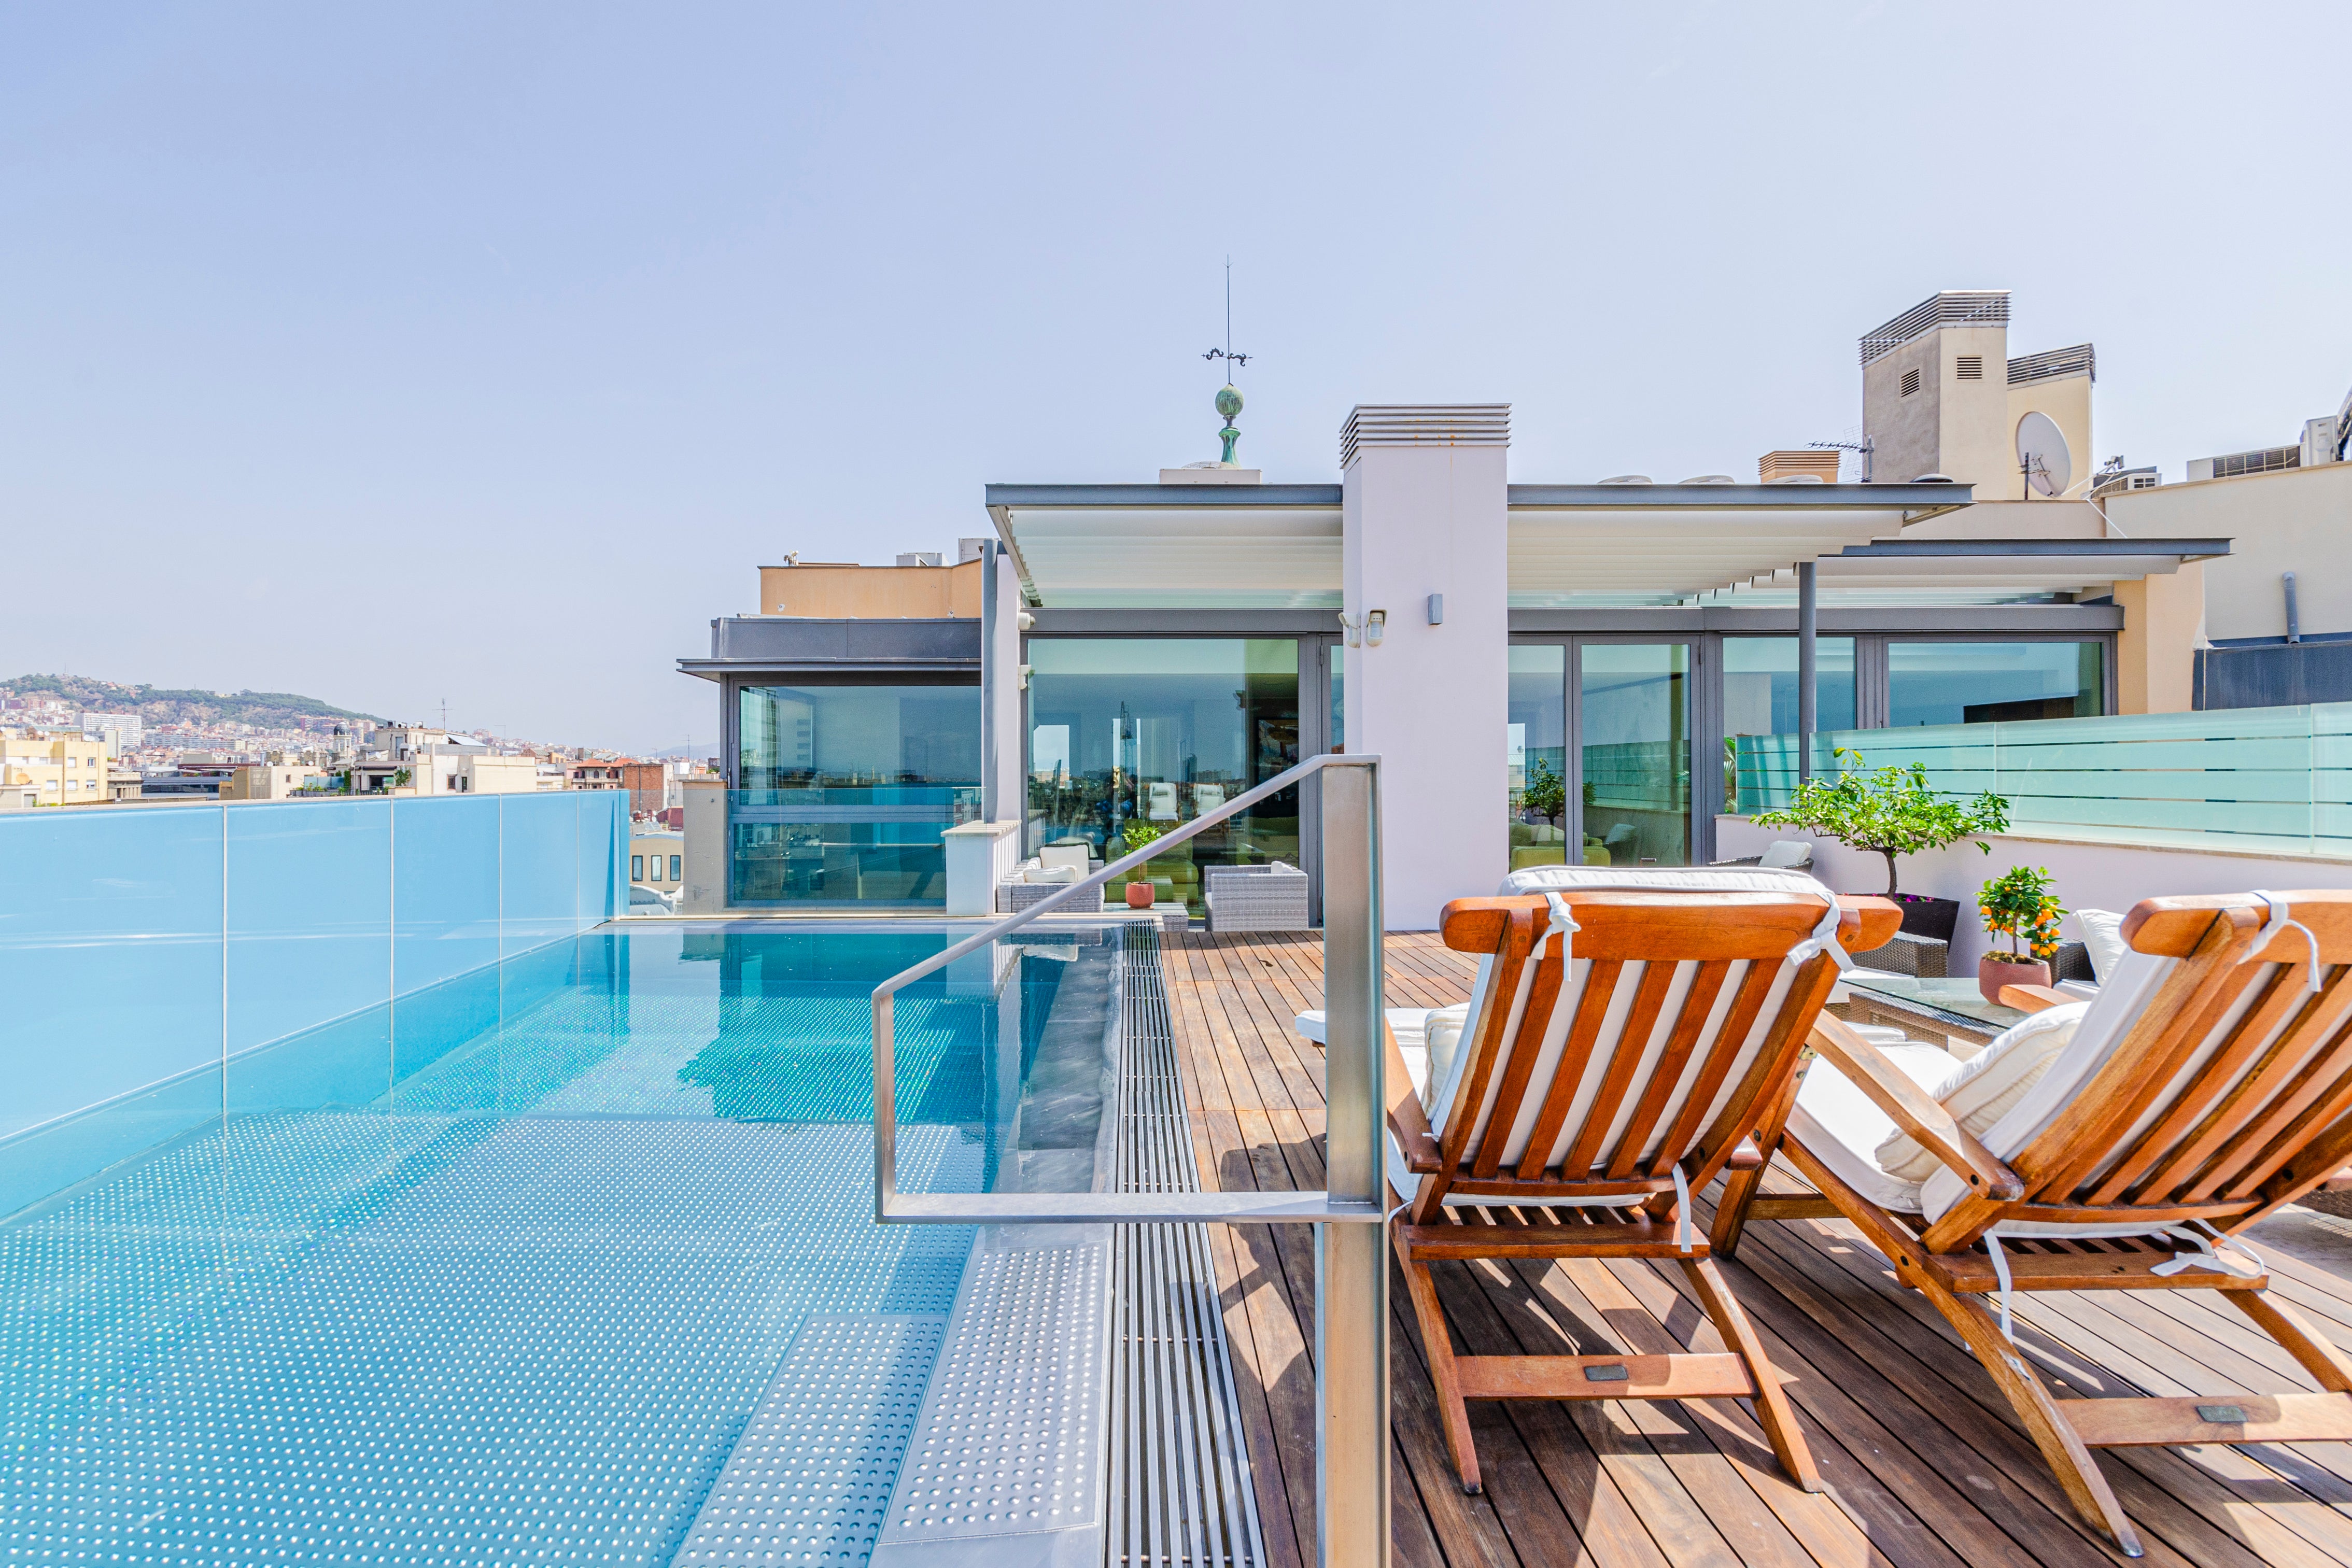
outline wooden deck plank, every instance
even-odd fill
[[[1745,1402],[1472,1402],[1486,1493],[1463,1496],[1444,1451],[1417,1331],[1400,1281],[1392,1283],[1393,1533],[1397,1561],[1419,1568],[1570,1563],[1594,1568],[1776,1568],[2054,1563],[2078,1568],[2123,1560],[2077,1517],[1990,1380],[1939,1317],[1841,1222],[1759,1223],[1726,1271],[1789,1385],[1827,1490],[1802,1494],[1780,1474]],[[1322,1053],[1294,1032],[1295,1014],[1321,1005],[1321,936],[1314,933],[1170,936],[1162,950],[1205,1186],[1309,1189],[1322,1183]],[[2106,1449],[2101,1458],[2119,1498],[2163,1568],[2352,1568],[2352,1443]],[[1222,1292],[1272,1559],[1284,1568],[1313,1557],[1312,1234],[1298,1226],[1213,1228]],[[2252,1325],[2202,1291],[2155,1296],[2042,1294],[2019,1300],[2020,1343],[2065,1396],[2302,1392],[2312,1380]],[[1457,1342],[1487,1354],[1718,1349],[1671,1261],[1440,1264],[1436,1274]],[[1387,1005],[1433,1008],[1466,998],[1475,963],[1423,933],[1388,937]],[[2268,1255],[2276,1291],[2335,1342],[2352,1349],[2352,1282],[2307,1261]]]

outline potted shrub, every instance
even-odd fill
[[[2010,985],[2048,986],[2051,982],[2050,960],[2060,943],[2060,916],[2064,913],[2052,890],[2053,877],[2047,869],[2020,866],[1985,883],[1979,892],[1979,912],[1989,935],[2009,938],[2007,950],[1996,948],[1979,958],[1979,988],[1988,1001],[1998,1003],[2001,988]]]
[[[1885,895],[1903,910],[1903,931],[1949,943],[1957,925],[1958,901],[1901,894],[1897,887],[1897,862],[1900,855],[1942,848],[1977,834],[2005,831],[2009,801],[1988,791],[1966,806],[1932,790],[1923,764],[1906,768],[1892,764],[1866,772],[1863,755],[1839,747],[1834,753],[1841,768],[1833,779],[1812,779],[1799,785],[1788,807],[1758,814],[1751,819],[1758,826],[1793,826],[1885,857],[1887,866]],[[1979,851],[1990,853],[1990,846],[1978,839]]]
[[[1557,823],[1565,808],[1565,781],[1547,758],[1537,757],[1527,770],[1522,800],[1526,810],[1543,819],[1548,823]]]

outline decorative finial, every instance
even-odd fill
[[[1227,466],[1235,466],[1234,448],[1239,434],[1233,422],[1244,406],[1243,397],[1236,387],[1228,382],[1215,396],[1215,408],[1224,419],[1225,426],[1220,433],[1223,447],[1222,464]]]

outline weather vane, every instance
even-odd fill
[[[1220,434],[1223,444],[1222,465],[1235,466],[1234,453],[1239,434],[1233,422],[1244,406],[1243,396],[1230,380],[1216,394],[1215,407],[1226,423]],[[1202,357],[1207,361],[1223,360],[1234,368],[1245,366],[1252,356],[1233,352],[1231,348],[1231,263],[1229,256],[1225,263],[1225,347],[1210,349]]]

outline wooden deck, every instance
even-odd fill
[[[2089,1563],[2124,1560],[2077,1519],[1991,1383],[1941,1320],[1841,1222],[1757,1223],[1726,1272],[1790,1385],[1827,1489],[1807,1496],[1783,1479],[1751,1417],[1732,1400],[1687,1405],[1472,1403],[1486,1493],[1465,1497],[1447,1465],[1418,1334],[1401,1279],[1391,1268],[1394,1551],[1400,1564],[1770,1565]],[[1171,937],[1162,948],[1204,1182],[1222,1189],[1321,1187],[1321,1053],[1290,1028],[1296,1011],[1322,1006],[1319,934]],[[2217,1567],[2352,1564],[2352,1443],[2105,1450],[2105,1472],[2147,1543],[2147,1563]],[[1225,1317],[1242,1382],[1257,1494],[1274,1563],[1292,1565],[1312,1557],[1314,1499],[1311,1235],[1301,1227],[1232,1227],[1216,1235]],[[2020,1345],[2069,1395],[2292,1392],[2315,1386],[2297,1366],[2209,1292],[2020,1296]],[[1609,1354],[1722,1348],[1693,1342],[1703,1322],[1675,1271],[1639,1262],[1439,1265],[1439,1285],[1460,1343],[1473,1353]],[[1473,966],[1426,935],[1389,938],[1389,1005],[1437,1006],[1465,999]],[[2269,1247],[2276,1290],[2352,1349],[2352,1282]]]

